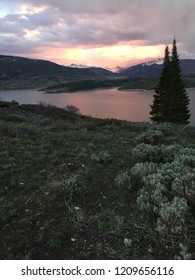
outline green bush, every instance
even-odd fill
[[[138,145],[132,150],[132,153],[133,157],[136,162],[159,162],[159,152],[160,150],[158,146],[153,146],[149,144],[146,144],[142,143]]]
[[[152,126],[152,130],[156,130],[161,132],[166,136],[173,134],[174,130],[174,125],[170,123],[158,123],[160,124],[155,124]]]
[[[132,187],[131,182],[131,177],[128,171],[120,173],[116,176],[115,181],[115,185],[119,187],[125,189],[129,189],[129,191]]]
[[[52,237],[54,238],[51,237],[47,242],[47,247],[51,250],[59,250],[61,245],[61,240],[57,237]]]
[[[184,155],[190,154],[193,152],[189,150],[191,149],[185,149],[180,145],[176,145],[164,146],[166,145],[155,146],[148,144],[141,143],[134,148],[132,152],[133,158],[138,162],[150,162],[159,163],[173,162],[176,157]]]
[[[174,197],[172,201],[170,202],[163,203],[159,211],[159,217],[157,221],[157,225],[156,229],[159,233],[164,235],[175,234],[181,234],[185,231],[186,225],[186,218],[188,214],[189,216],[187,202],[185,198],[178,197]]]
[[[80,179],[78,175],[74,175],[70,177],[65,179],[60,183],[60,187],[61,187],[65,195],[65,199],[70,200],[77,198],[81,196],[85,193],[87,188],[84,182]]]
[[[190,137],[194,137],[195,135],[195,126],[193,125],[194,126],[190,125],[185,125],[187,126],[181,126],[178,130],[178,136],[183,135],[181,136]]]
[[[103,232],[109,232],[107,231],[114,232],[120,232],[122,228],[123,230],[124,222],[123,217],[122,217],[116,214],[114,210],[109,210],[105,211],[105,210],[95,216],[94,219],[96,222],[97,227],[98,231]]]
[[[98,153],[92,153],[91,158],[91,160],[92,162],[100,164],[107,163],[111,162],[112,158],[112,157],[109,153],[108,151],[102,151]]]
[[[152,145],[154,145],[162,143],[164,138],[164,134],[160,131],[156,130],[149,130],[145,132],[144,132],[141,134],[135,139],[136,143],[154,144]]]
[[[175,178],[173,182],[172,187],[173,191],[179,195],[180,197],[184,197],[190,203],[195,205],[195,173],[187,173],[179,178]]]
[[[142,162],[135,164],[135,166],[131,168],[131,172],[130,172],[134,182],[136,183],[141,182],[143,177],[157,172],[157,170],[159,167],[159,165],[155,163],[151,162],[147,162],[143,163]]]
[[[161,160],[163,163],[170,162],[174,161],[176,157],[180,154],[183,149],[184,148],[180,145],[175,144],[173,145],[166,146],[162,145],[161,144],[159,152],[161,157]]]
[[[189,248],[189,246],[185,244],[185,245],[181,243],[179,244],[181,251],[180,249],[179,255],[177,255],[176,254],[175,259],[182,260],[187,260],[192,259],[192,254],[188,252]]]
[[[171,145],[167,146],[163,145],[157,146],[142,143],[136,146],[133,151],[133,156],[137,163],[130,169],[131,186],[139,188],[136,202],[138,206],[146,215],[146,217],[151,217],[154,222],[154,227],[156,231],[161,237],[169,253],[174,250],[176,257],[186,259],[190,257],[190,255],[185,244],[185,251],[176,245],[182,242],[189,244],[192,238],[195,227],[193,224],[195,217],[194,213],[195,197],[195,149],[189,148],[185,148],[180,145]]]
[[[154,211],[154,213],[158,212],[158,210],[162,203],[167,201],[166,193],[167,193],[166,187],[160,182],[160,174],[152,174],[154,175],[149,175],[142,178],[142,187],[139,192],[139,195],[137,199],[137,203],[141,210],[143,210],[151,213],[151,215]]]

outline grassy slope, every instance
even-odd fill
[[[94,119],[73,114],[64,110],[52,106],[36,105],[19,105],[12,103],[1,102],[0,113],[0,202],[0,259],[133,259],[168,258],[161,250],[155,253],[151,253],[148,247],[155,237],[154,233],[149,231],[144,225],[144,221],[136,204],[136,196],[137,190],[130,191],[120,189],[115,186],[114,180],[117,174],[130,168],[133,164],[131,153],[132,149],[135,145],[135,137],[150,125],[142,123],[138,124],[123,121]],[[84,194],[78,195],[69,199],[63,191],[63,180],[76,175],[87,188]],[[106,150],[110,157],[101,162],[94,161],[91,155],[99,153]],[[132,246],[128,249],[124,245],[124,237],[132,238]],[[170,141],[179,141],[174,135]],[[194,145],[194,138],[190,138],[190,140]],[[185,140],[180,134],[180,141]]]

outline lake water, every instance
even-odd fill
[[[149,117],[150,105],[153,101],[153,91],[133,90],[128,90],[118,91],[116,87],[111,89],[98,89],[94,90],[71,93],[50,94],[46,94],[42,92],[35,90],[18,90],[0,91],[0,99],[6,101],[10,101],[15,100],[21,104],[27,103],[28,104],[37,104],[41,102],[47,103],[61,107],[66,107],[66,105],[73,105],[79,108],[79,109],[82,114],[89,115],[94,117],[107,118],[113,118],[126,120],[136,122],[149,121]],[[191,89],[187,89],[188,94],[190,99],[191,119],[191,123],[195,125],[195,88]]]

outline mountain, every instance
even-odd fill
[[[114,76],[115,72],[108,68],[97,67],[93,66],[88,66],[80,64],[72,64],[68,66],[66,66],[66,68],[83,69],[89,69],[92,73],[97,75],[100,76]]]
[[[117,66],[113,68],[107,68],[109,67],[104,68],[114,73],[119,74],[121,73],[119,72],[121,72],[126,69],[126,68],[118,66]]]
[[[134,77],[150,78],[159,76],[162,70],[163,64],[163,60],[158,60],[156,61],[151,61],[133,66],[127,68],[119,72],[121,73],[118,73],[122,76],[136,78]],[[182,73],[182,75],[187,76],[195,75],[195,59],[181,59],[180,62],[181,69]]]
[[[82,68],[80,69],[90,68],[90,66],[88,66],[80,64],[76,64],[72,63],[72,64],[67,66],[67,67],[76,68]]]
[[[67,79],[84,78],[98,78],[114,76],[114,74],[110,71],[100,67],[71,67],[59,65],[50,61],[34,59],[25,58],[21,57],[13,56],[0,55],[0,89],[29,88],[47,86],[63,82]]]
[[[96,79],[104,80],[108,78],[113,78],[120,79],[124,78],[141,79],[157,79],[162,70],[163,64],[163,60],[161,59],[155,61],[151,61],[126,68],[125,69],[118,66],[112,69],[98,67],[73,64],[68,66],[59,65],[50,61],[13,56],[0,55],[0,90],[9,89],[40,88],[44,88],[72,81],[80,79]],[[181,59],[181,66],[182,74],[185,78],[188,86],[195,87],[195,59]],[[138,85],[136,80],[135,87],[140,86],[140,79]]]

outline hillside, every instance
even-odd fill
[[[147,123],[134,123],[109,119],[102,120],[74,114],[75,108],[70,107],[65,110],[50,105],[19,105],[15,102],[10,103],[0,101],[0,226],[0,259],[52,259],[113,259],[117,260],[134,259],[195,259],[194,219],[195,183],[194,173],[195,163],[195,127],[189,126],[174,126],[170,124],[154,125]]]
[[[72,79],[97,78],[113,76],[115,75],[112,72],[105,69],[99,67],[81,68],[66,67],[49,61],[34,59],[25,58],[21,57],[0,55],[0,89],[28,88],[33,88],[38,87],[49,86],[57,84],[64,81]]]
[[[160,74],[162,70],[163,65],[163,61],[161,60],[157,60],[159,61],[153,61],[132,66],[122,70],[119,74],[121,77],[125,77],[129,79],[129,81],[121,86],[120,89],[134,89],[132,88],[146,89],[150,90],[155,88],[158,82]],[[190,88],[195,87],[195,60],[193,59],[181,59],[180,62],[182,77],[183,80],[186,87]]]
[[[142,63],[134,66],[129,67],[120,71],[120,75],[133,78],[137,77],[148,78],[153,78],[159,76],[162,70],[163,65],[163,61],[162,60],[160,61],[155,61],[146,63]],[[181,59],[180,61],[181,71],[183,76],[195,76],[195,59]]]

